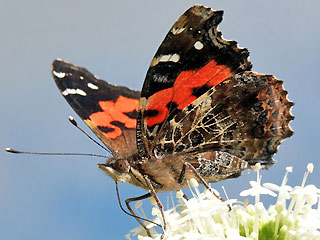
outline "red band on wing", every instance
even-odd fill
[[[172,101],[173,95],[173,88],[169,88],[160,91],[149,97],[148,101],[147,110],[155,110],[159,113],[155,116],[148,116],[145,118],[148,126],[152,126],[161,122],[165,120],[165,119],[168,114],[168,109],[167,104]]]
[[[115,121],[120,122],[124,124],[126,128],[136,128],[137,120],[130,118],[123,113],[129,113],[134,111],[138,111],[139,105],[139,100],[135,99],[127,98],[120,95],[116,102],[110,101],[100,101],[99,104],[103,111],[94,113],[90,115],[90,119],[96,127],[107,127],[111,131],[102,133],[108,138],[114,139],[122,134],[121,128],[110,123]]]
[[[181,110],[186,107],[196,99],[196,96],[193,95],[193,90],[202,86],[206,85],[211,86],[215,86],[233,75],[228,67],[224,65],[218,65],[215,61],[211,61],[202,68],[198,70],[194,70],[186,71],[181,72],[177,78],[172,88],[165,89],[154,94],[148,98],[148,102],[146,110],[155,110],[159,113],[156,116],[146,117],[146,122],[149,127],[160,123],[164,121],[168,115],[169,111],[167,104],[171,102],[171,101],[177,104],[177,108]]]

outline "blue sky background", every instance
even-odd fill
[[[296,118],[291,125],[295,132],[294,136],[284,142],[275,158],[278,162],[267,171],[262,172],[264,182],[269,181],[280,184],[286,166],[293,166],[294,173],[289,176],[289,184],[294,185],[300,184],[308,162],[314,162],[315,171],[307,181],[320,187],[319,140],[319,129],[320,109],[319,105],[320,21],[318,0],[297,1],[287,0],[260,1],[256,0],[191,1],[163,0],[159,1],[143,0],[119,0],[115,1],[97,0],[88,1],[44,0],[15,1],[0,0],[0,69],[1,73],[0,102],[1,115],[0,134],[0,148],[10,147],[31,151],[105,153],[68,123],[67,116],[72,115],[87,129],[60,95],[50,74],[50,63],[58,57],[86,68],[103,79],[115,84],[128,86],[140,90],[150,61],[162,40],[174,22],[187,8],[197,3],[225,10],[224,19],[220,27],[224,38],[236,40],[240,46],[249,48],[254,71],[274,75],[285,82],[285,87],[289,92],[289,98],[296,103],[292,112]],[[95,166],[101,159],[82,157],[56,157],[21,155],[13,155],[0,151],[0,239],[14,240],[35,239],[60,240],[109,239],[124,239],[124,235],[137,225],[134,219],[123,214],[117,203],[113,181]],[[246,172],[239,178],[212,185],[219,190],[224,185],[230,198],[237,198],[240,191],[247,188],[249,180],[255,179],[255,174]],[[120,184],[121,199],[140,195],[146,192],[126,184]],[[160,194],[164,202],[169,194]],[[266,203],[273,201],[268,197]],[[149,205],[147,200],[144,205]]]

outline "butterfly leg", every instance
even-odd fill
[[[180,175],[178,179],[178,183],[181,184],[182,184],[185,178],[186,168],[186,164],[183,164],[183,167],[181,171]]]
[[[163,239],[165,231],[167,226],[164,214],[164,209],[162,204],[156,193],[156,192],[151,182],[151,181],[147,175],[144,175],[144,178],[147,184],[150,189],[150,192],[154,198],[157,203],[158,207],[159,206],[161,214],[163,221],[163,232],[160,238],[161,239]]]
[[[188,166],[195,174],[204,186],[210,191],[211,191],[216,198],[223,202],[225,201],[224,199],[215,193],[205,180],[200,174],[194,167],[192,164],[187,161],[184,160],[184,165]],[[228,204],[229,211],[231,210],[231,206],[229,205]]]
[[[135,215],[137,214],[132,214],[126,211],[123,207],[121,203],[120,196],[118,188],[118,182],[115,182],[116,188],[117,197],[119,205],[121,209],[124,213],[137,219],[144,220],[144,221],[152,223],[160,227],[161,227],[161,225],[154,222],[145,218],[144,218],[137,216]],[[147,197],[149,197],[152,195],[149,193],[147,194],[146,194],[142,196],[138,197],[139,198],[143,199]],[[130,206],[128,206],[128,210],[130,208],[131,210]]]
[[[151,238],[151,234],[149,230],[136,214],[132,209],[130,205],[131,202],[142,200],[148,198],[152,196],[151,192],[137,197],[126,199],[125,202],[127,207],[130,212],[135,218],[144,229],[146,232],[149,238],[150,236]]]

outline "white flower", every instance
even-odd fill
[[[197,185],[194,180],[190,181],[193,187],[191,190],[194,197],[188,200],[185,199],[181,190],[177,193],[178,205],[164,212],[167,225],[167,229],[163,236],[163,239],[178,240],[218,240],[222,239],[229,240],[262,239],[304,239],[313,240],[320,239],[320,190],[314,185],[309,185],[305,186],[308,174],[312,172],[313,168],[308,165],[308,170],[303,179],[301,186],[291,187],[286,185],[288,178],[288,173],[293,171],[291,167],[287,167],[286,173],[280,186],[272,183],[266,183],[261,186],[261,177],[259,174],[259,164],[255,168],[257,172],[257,181],[250,181],[251,188],[241,192],[240,196],[255,196],[255,201],[254,205],[250,204],[241,205],[237,200],[220,201],[208,190],[200,192]],[[162,233],[158,233],[152,228],[156,225],[150,223],[146,223],[147,228],[151,230],[152,238],[146,236],[144,230],[141,226],[131,231],[133,236],[138,235],[138,240],[147,240],[160,239]],[[266,209],[258,197],[262,194],[267,194],[273,196],[278,196],[276,203],[270,206]],[[161,214],[156,204],[153,211],[156,217],[153,221],[157,223],[162,223]],[[286,209],[286,200],[290,201],[289,207]],[[127,234],[126,239],[132,239]],[[228,205],[233,208],[230,212]],[[313,207],[317,204],[317,208]],[[278,192],[278,195],[273,192]]]
[[[245,190],[241,192],[240,191],[240,196],[257,196],[263,194],[270,195],[274,197],[278,196],[273,192],[267,188],[264,187],[260,185],[260,183],[261,182],[251,181],[249,182],[252,188]]]

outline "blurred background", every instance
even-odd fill
[[[95,0],[90,1],[42,0],[16,1],[0,0],[0,27],[1,31],[0,46],[0,108],[2,113],[0,129],[0,148],[10,147],[30,151],[65,152],[75,152],[107,154],[69,124],[67,119],[70,114],[89,132],[88,128],[79,119],[60,94],[50,74],[50,65],[54,58],[61,58],[77,65],[83,66],[101,78],[113,83],[140,90],[150,61],[174,21],[187,9],[194,4],[201,4],[225,11],[223,22],[219,27],[225,39],[236,40],[241,47],[246,47],[251,51],[250,59],[253,64],[253,70],[260,73],[272,74],[283,80],[290,99],[295,102],[293,113],[296,118],[291,125],[295,132],[293,137],[283,142],[276,157],[277,163],[268,170],[262,172],[262,181],[280,184],[287,166],[293,166],[293,173],[288,176],[290,186],[300,185],[308,162],[314,162],[315,170],[306,183],[320,186],[319,141],[319,121],[320,117],[319,96],[320,83],[318,73],[320,60],[319,49],[320,31],[319,0],[302,1],[282,0],[259,1],[255,0],[191,1],[163,0],[159,1],[141,0],[119,0],[115,1]],[[118,206],[113,181],[95,166],[103,159],[84,157],[59,157],[20,155],[9,154],[0,150],[0,239],[12,240],[37,239],[77,239],[120,239],[138,224],[134,219],[125,215]],[[212,185],[222,193],[221,186],[225,187],[230,198],[239,198],[239,192],[249,187],[248,182],[257,178],[254,172],[246,172],[239,178],[225,181]],[[120,184],[121,199],[142,195],[144,191],[126,184]],[[169,193],[160,194],[165,206]],[[266,205],[275,201],[271,198],[265,198]],[[146,212],[150,207],[149,201],[144,201]]]

